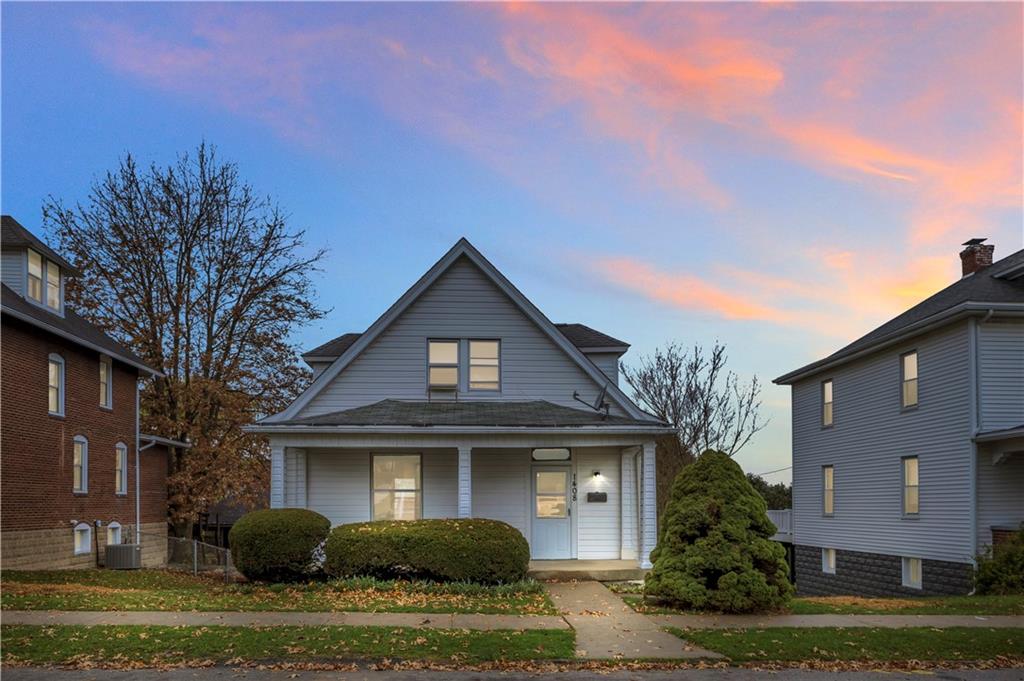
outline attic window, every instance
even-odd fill
[[[29,298],[39,303],[43,303],[43,260],[40,254],[32,250],[28,250],[28,271],[27,294]]]
[[[500,387],[500,342],[496,340],[469,340],[469,389],[474,390],[485,390],[498,391]]]
[[[455,340],[429,340],[428,345],[428,384],[430,388],[451,389],[456,389],[459,383],[458,368],[459,342]]]

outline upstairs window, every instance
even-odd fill
[[[822,427],[829,427],[833,425],[833,382],[830,378],[822,383]]]
[[[61,287],[60,268],[52,262],[47,261],[46,266],[46,306],[58,312],[61,308]]]
[[[42,256],[38,253],[32,250],[28,250],[28,265],[27,272],[28,276],[27,287],[27,293],[29,298],[39,303],[43,303],[43,276],[44,262]]]
[[[115,490],[116,494],[123,495],[127,494],[127,462],[128,450],[126,445],[122,443],[118,443],[115,447]]]
[[[101,357],[99,363],[99,403],[101,407],[112,408],[112,362],[110,358],[106,357]]]
[[[459,382],[459,340],[429,340],[428,345],[428,384],[430,388],[457,389]]]
[[[834,468],[831,464],[822,468],[823,496],[823,514],[827,516],[833,515],[834,509]]]
[[[50,414],[57,415],[63,415],[64,411],[64,360],[59,355],[51,354],[48,359],[48,410]]]
[[[906,409],[917,406],[918,402],[918,356],[916,351],[912,351],[901,356],[901,384],[902,388],[901,397],[902,408]]]
[[[73,460],[72,464],[73,476],[73,491],[77,493],[86,493],[88,489],[88,442],[86,438],[82,436],[75,436],[73,443]]]
[[[919,464],[918,457],[915,456],[911,457],[906,457],[902,459],[903,471],[902,469],[903,487],[903,511],[904,515],[917,515],[919,512]]]
[[[485,390],[496,391],[500,389],[500,342],[496,340],[469,340],[469,389],[474,390]]]

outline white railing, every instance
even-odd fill
[[[789,508],[782,510],[767,510],[769,519],[774,523],[777,529],[777,533],[774,538],[777,540],[790,540],[792,536],[792,512]]]

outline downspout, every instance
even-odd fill
[[[136,383],[135,406],[135,516],[135,545],[141,545],[141,534],[140,525],[141,521],[140,484],[140,419],[139,411],[140,407],[140,395],[139,382],[137,378]]]
[[[973,317],[968,319],[968,330],[969,414],[970,450],[969,470],[970,484],[969,528],[971,564],[976,568],[976,558],[978,545],[977,520],[977,470],[978,448],[974,439],[979,431],[979,387],[977,325],[977,320]],[[983,320],[987,321],[994,311],[990,310]]]

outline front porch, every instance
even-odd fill
[[[589,580],[605,582],[639,580],[644,578],[649,570],[639,567],[636,560],[587,560],[571,559],[569,560],[530,560],[528,576],[543,581],[582,581]]]

